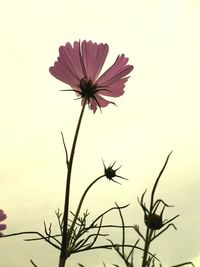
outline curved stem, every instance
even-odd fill
[[[172,153],[172,150],[168,155],[162,168],[155,182],[152,190],[150,203],[149,214],[151,215],[155,206],[154,199],[155,192],[159,181],[167,165],[169,159]],[[147,263],[147,258],[149,251],[151,241],[153,241],[154,237],[152,240],[153,230],[151,229],[147,226],[146,233],[145,243],[143,256],[142,267],[146,267]]]
[[[66,182],[66,186],[65,199],[64,205],[63,224],[62,241],[61,248],[61,252],[60,256],[59,267],[63,267],[65,266],[66,256],[66,249],[68,236],[67,231],[68,223],[69,203],[70,191],[70,187],[71,177],[73,162],[75,151],[78,135],[80,128],[81,122],[83,117],[84,111],[86,104],[86,98],[85,100],[82,107],[82,108],[77,125],[76,129],[72,146],[69,160],[68,165],[68,169]]]
[[[162,168],[156,180],[152,190],[151,197],[150,210],[150,214],[152,210],[154,205],[154,196],[158,182],[159,182],[160,178],[162,175],[166,167],[170,157],[173,151],[171,151],[168,155]]]
[[[70,241],[70,238],[72,233],[78,217],[83,203],[85,197],[91,187],[99,180],[105,176],[103,175],[102,175],[100,176],[93,181],[86,189],[83,194],[80,200],[79,205],[78,204],[77,210],[74,217],[73,221],[68,234],[67,245],[67,247]]]

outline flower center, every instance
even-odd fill
[[[145,216],[145,224],[151,229],[155,230],[159,230],[163,225],[162,219],[162,215],[158,215],[154,213],[150,214]]]
[[[87,77],[86,77],[82,79],[81,78],[80,84],[81,94],[82,98],[84,98],[88,100],[88,102],[91,97],[95,98],[95,95],[98,90],[97,89],[96,85],[90,80],[89,81]]]

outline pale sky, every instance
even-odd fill
[[[23,0],[13,1],[9,0],[1,3],[0,15],[1,31],[1,47],[0,51],[1,65],[0,117],[1,127],[0,179],[1,183],[0,206],[7,214],[7,230],[3,233],[10,233],[30,230],[43,231],[43,221],[55,222],[54,210],[63,208],[64,191],[66,174],[65,157],[60,132],[64,133],[67,146],[70,148],[75,127],[80,110],[80,101],[74,101],[75,95],[71,93],[58,91],[68,87],[50,75],[48,70],[57,58],[59,46],[75,40],[90,40],[109,44],[110,49],[105,68],[110,66],[118,55],[124,53],[135,68],[125,88],[125,94],[115,101],[118,107],[110,106],[95,114],[86,109],[78,143],[72,180],[72,192],[71,209],[74,210],[82,192],[93,179],[102,174],[102,157],[108,165],[117,159],[116,166],[123,165],[118,174],[130,179],[119,185],[103,180],[88,194],[83,210],[87,208],[91,211],[91,218],[113,205],[116,200],[120,205],[131,203],[125,214],[126,224],[143,224],[143,215],[136,198],[141,195],[147,187],[149,193],[152,185],[164,162],[168,153],[174,150],[158,188],[158,196],[163,197],[166,202],[175,206],[166,212],[167,219],[179,214],[181,216],[175,221],[178,231],[170,229],[156,241],[152,250],[166,267],[190,260],[200,267],[200,212],[200,128],[199,124],[200,114],[200,77],[199,73],[200,65],[200,0],[103,0],[99,1],[85,0]],[[0,240],[0,267],[27,267],[31,258],[41,267],[57,267],[59,253],[45,242],[23,242],[24,236]],[[118,256],[113,252],[98,251],[94,254],[73,255],[70,259],[68,267],[75,266],[80,262],[88,267],[101,267],[103,260],[109,267],[113,263],[120,263]],[[138,235],[131,233],[127,240],[136,241]],[[120,231],[113,237],[120,242]],[[110,216],[108,221],[113,222],[114,217]]]

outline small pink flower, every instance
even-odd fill
[[[6,219],[7,217],[3,210],[0,209],[0,222],[2,221]],[[6,225],[4,224],[2,224],[0,223],[0,231],[5,230],[6,229]],[[1,236],[4,234],[0,232],[0,237]]]
[[[101,96],[116,97],[123,95],[124,91],[125,83],[129,78],[125,76],[133,70],[133,65],[127,65],[128,59],[124,54],[118,56],[112,66],[99,76],[107,56],[109,48],[107,44],[99,44],[84,40],[83,42],[74,41],[73,47],[69,42],[59,48],[59,58],[49,70],[54,77],[71,86],[72,90],[82,99],[82,105],[85,99],[95,114],[98,105],[99,108],[105,107],[110,103],[115,104]],[[62,90],[65,91],[72,91],[70,90]]]

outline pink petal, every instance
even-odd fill
[[[99,91],[100,89],[99,93],[100,95],[107,96],[118,97],[124,94],[124,89],[126,81],[127,83],[128,77],[126,77],[116,81],[107,87],[102,87],[104,88],[98,87]]]
[[[86,72],[84,66],[80,49],[80,42],[75,41],[73,48],[70,43],[66,43],[66,45],[59,48],[59,55],[58,59],[54,64],[54,66],[49,69],[50,73],[56,78],[72,86],[72,87],[76,87],[80,82],[80,80],[86,76]]]
[[[92,41],[86,42],[88,41],[83,41],[82,44],[82,52],[83,60],[87,75],[88,79],[90,79],[94,82],[98,76],[102,68],[107,56],[109,48],[107,44],[102,44],[93,43]]]
[[[90,100],[90,109],[94,111],[92,112],[95,113],[97,109],[97,107],[101,106],[99,107],[102,107],[100,108],[105,107],[109,104],[116,104],[113,102],[109,101],[105,99],[99,95],[94,96],[96,97],[96,100],[92,98]]]
[[[0,209],[0,221],[2,221],[6,219],[7,217],[3,210]]]
[[[7,227],[5,224],[0,224],[0,230],[5,230]]]
[[[49,70],[52,75],[56,78],[70,85],[74,89],[76,89],[75,93],[78,95],[81,95],[81,91],[80,84],[82,79],[85,78],[95,86],[97,90],[95,95],[91,96],[87,103],[95,114],[97,107],[105,107],[110,103],[114,104],[114,103],[103,98],[101,95],[105,96],[120,97],[124,92],[125,83],[126,83],[129,77],[125,76],[132,71],[133,67],[132,65],[127,65],[128,59],[124,55],[118,56],[116,60],[113,65],[98,78],[102,68],[107,56],[109,48],[107,44],[99,43],[101,44],[94,43],[91,41],[85,41],[81,42],[74,42],[73,47],[70,43],[66,43],[66,45],[59,48],[59,56],[57,60],[54,64]],[[81,103],[83,104],[85,100],[83,96]],[[80,94],[77,92],[80,91]]]
[[[99,87],[103,86],[108,87],[113,84],[115,83],[125,76],[133,70],[133,66],[131,65],[126,65],[128,61],[128,58],[125,58],[124,54],[120,55],[122,56],[118,56],[116,60],[112,66],[100,76],[97,80],[97,84]],[[120,84],[123,86],[123,83]],[[111,93],[110,95],[112,95]]]

